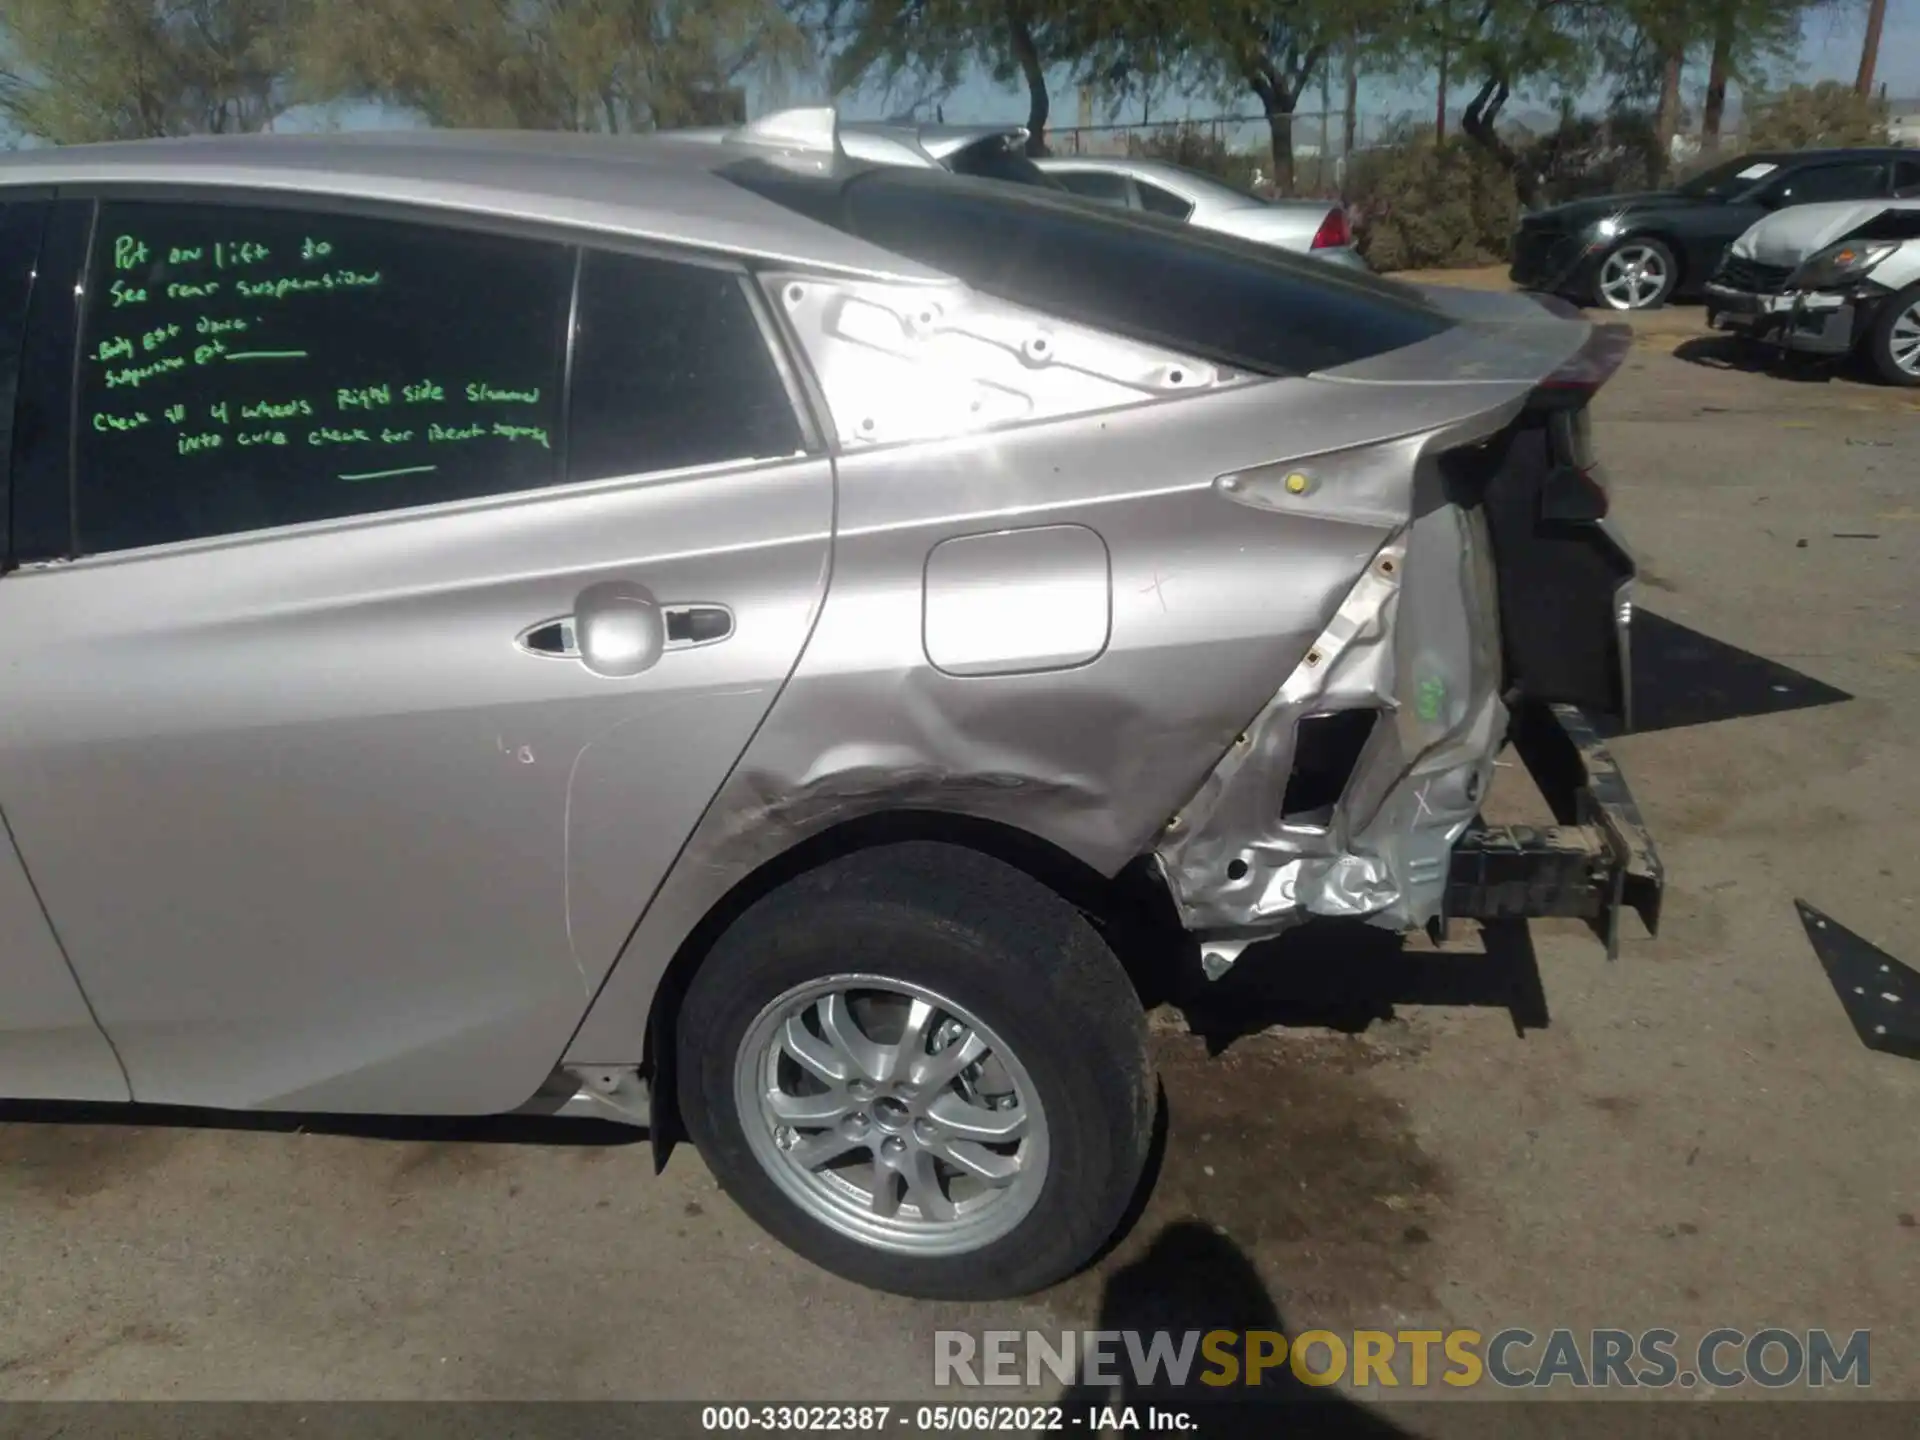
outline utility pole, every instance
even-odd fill
[[[1349,40],[1345,55],[1345,86],[1342,153],[1340,167],[1340,190],[1343,199],[1347,197],[1357,133],[1357,107],[1359,72],[1357,43]]]
[[[1327,167],[1332,150],[1330,77],[1333,60],[1332,53],[1327,53],[1320,63],[1319,83],[1321,108],[1319,130],[1319,152],[1316,165],[1317,189],[1324,191],[1326,184]]]
[[[1886,11],[1886,0],[1869,0],[1868,17],[1856,85],[1857,92],[1863,99],[1872,96],[1878,54]]]

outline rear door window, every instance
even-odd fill
[[[1026,155],[1020,141],[1012,137],[996,136],[971,144],[948,156],[944,162],[945,168],[954,174],[1001,181],[1044,189],[1060,189],[1055,179],[1044,171]]]
[[[419,223],[246,205],[107,202],[99,210],[81,342],[75,484],[76,549],[86,554],[526,490],[560,483],[561,388],[575,251],[563,245]]]
[[[1809,166],[1793,171],[1780,182],[1775,193],[1784,204],[1792,205],[1875,198],[1888,193],[1888,168],[1884,162],[1861,161]]]
[[[1089,170],[1051,170],[1047,172],[1063,186],[1079,196],[1121,209],[1129,208],[1133,202],[1132,188],[1126,176],[1107,171]]]
[[[1150,212],[1183,222],[1191,215],[1195,207],[1192,203],[1171,191],[1144,180],[1136,180],[1135,183],[1142,207]]]
[[[720,173],[763,196],[962,280],[979,290],[1043,312],[1261,373],[1300,374],[1343,365],[1422,342],[1455,323],[1406,286],[1134,211],[1125,213],[1014,187],[973,184],[906,168],[873,167],[842,177],[801,176],[761,161],[744,161]]]
[[[1896,198],[1911,199],[1920,198],[1920,160],[1900,160],[1895,163],[1893,183],[1893,193]]]
[[[569,478],[579,481],[698,465],[795,455],[805,446],[800,422],[737,270],[650,257],[589,250],[583,258],[570,399]]]

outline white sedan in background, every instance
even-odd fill
[[[1210,175],[1163,161],[1133,156],[1075,156],[1048,157],[1035,162],[1046,175],[1084,197],[1122,208],[1158,214],[1204,228],[1311,255],[1363,270],[1369,268],[1356,248],[1344,207],[1337,200],[1269,200]]]
[[[1733,244],[1705,290],[1709,326],[1796,351],[1837,356],[1859,352],[1888,383],[1920,388],[1920,198],[1809,204],[1782,210],[1755,223]]]

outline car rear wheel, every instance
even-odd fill
[[[1143,1011],[1118,961],[1078,911],[1022,872],[959,846],[916,842],[861,851],[801,877],[756,903],[727,929],[692,980],[677,1022],[678,1076],[687,1129],[723,1187],[764,1229],[807,1258],[862,1285],[921,1297],[983,1299],[1029,1293],[1078,1269],[1113,1236],[1141,1179],[1151,1138],[1153,1090]]]
[[[1911,387],[1920,386],[1920,283],[1898,293],[1885,302],[1869,336],[1868,345],[1871,358],[1879,374],[1890,383]]]
[[[1677,262],[1671,251],[1660,241],[1649,237],[1630,237],[1615,244],[1602,259],[1595,273],[1595,299],[1601,307],[1624,311],[1649,309],[1662,305],[1671,295],[1678,278]]]

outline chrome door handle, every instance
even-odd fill
[[[525,653],[548,658],[575,660],[594,673],[611,678],[623,678],[645,672],[666,652],[710,645],[729,639],[734,629],[734,615],[727,606],[709,603],[659,604],[643,585],[614,580],[586,588],[577,599],[573,614],[539,622],[520,633],[515,642]]]

